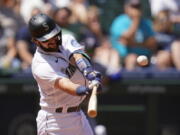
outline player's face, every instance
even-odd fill
[[[60,36],[56,35],[58,36],[55,36],[48,40],[44,41],[39,41],[39,47],[41,47],[44,51],[51,52],[55,52],[59,50],[59,46],[58,42],[60,39],[59,40]]]

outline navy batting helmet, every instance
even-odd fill
[[[29,21],[29,30],[31,34],[31,36],[37,40],[41,41],[45,41],[51,38],[60,33],[61,33],[61,28],[57,25],[53,19],[46,15],[42,13],[38,14],[32,17]]]

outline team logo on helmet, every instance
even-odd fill
[[[44,27],[45,31],[48,31],[49,29],[49,27],[47,23],[46,22],[41,25]]]

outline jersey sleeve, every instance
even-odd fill
[[[78,42],[74,37],[70,35],[67,35],[64,37],[66,41],[64,45],[65,51],[65,55],[66,53],[67,58],[71,58],[70,57],[73,53],[77,52],[81,53],[84,52],[84,46],[83,46],[80,44]]]
[[[53,90],[55,83],[56,79],[61,78],[67,77],[66,75],[61,72],[55,71],[57,70],[51,67],[51,66],[46,63],[43,63],[39,65],[33,70],[33,75],[37,82],[38,82],[39,86],[40,86],[45,89],[50,89],[52,88]]]

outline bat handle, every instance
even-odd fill
[[[93,118],[97,116],[97,86],[94,86],[89,100],[88,108],[88,112],[87,113],[89,117]]]
[[[97,86],[94,86],[92,91],[91,95],[97,95]]]

